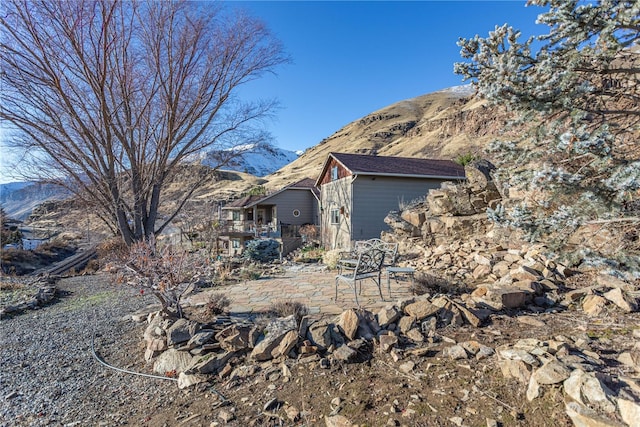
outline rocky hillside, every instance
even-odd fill
[[[25,220],[36,206],[47,200],[60,200],[68,197],[68,193],[62,188],[48,184],[40,184],[25,182],[13,182],[15,183],[0,184],[0,203],[9,217],[21,220]]]
[[[461,155],[478,152],[489,142],[503,133],[507,116],[493,108],[487,107],[484,101],[474,98],[470,86],[459,86],[402,101],[374,112],[349,124],[305,151],[298,159],[274,173],[266,177],[270,187],[277,188],[305,177],[316,177],[329,152],[344,152],[370,154],[374,153],[387,156],[422,157],[453,159]]]

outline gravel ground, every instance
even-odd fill
[[[58,282],[59,297],[54,303],[39,310],[26,312],[11,318],[0,320],[0,426],[108,426],[115,425],[144,423],[153,411],[170,403],[179,392],[174,381],[165,381],[122,373],[103,366],[94,358],[92,350],[92,337],[95,330],[95,350],[110,364],[135,371],[151,372],[142,359],[141,326],[134,323],[129,315],[137,310],[155,302],[152,296],[138,296],[134,290],[113,285],[107,276],[97,276],[65,278]]]

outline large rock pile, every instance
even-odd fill
[[[181,389],[207,380],[206,375],[214,374],[233,378],[245,371],[244,362],[262,362],[281,358],[304,359],[315,357],[323,364],[330,365],[333,360],[345,363],[353,363],[371,358],[376,347],[384,352],[394,352],[398,348],[409,345],[413,348],[428,346],[440,341],[436,328],[468,324],[479,326],[488,314],[485,310],[473,311],[466,308],[463,302],[443,295],[435,296],[423,295],[418,297],[403,299],[387,306],[375,314],[364,309],[347,310],[335,319],[317,319],[313,321],[307,316],[297,321],[293,316],[273,319],[265,324],[243,322],[202,324],[186,319],[171,319],[159,311],[148,314],[144,339],[146,343],[145,360],[154,362],[154,372],[166,375],[177,375]]]
[[[418,237],[427,244],[435,246],[462,239],[471,234],[482,234],[493,227],[487,218],[486,211],[488,207],[495,208],[502,198],[489,174],[496,168],[487,160],[479,160],[465,166],[466,181],[459,183],[444,182],[440,189],[431,189],[427,195],[425,202],[399,212],[392,212],[385,218],[385,222],[393,229],[393,233],[384,233],[396,236],[400,240]]]
[[[394,360],[397,371],[420,379],[420,372],[413,372],[421,359],[437,357],[458,361],[468,359],[497,366],[504,376],[522,384],[530,402],[543,394],[561,388],[565,396],[567,414],[578,426],[637,426],[640,397],[640,384],[632,378],[640,373],[640,345],[631,343],[617,355],[617,366],[613,366],[592,349],[589,337],[558,335],[549,340],[523,339],[494,347],[474,339],[458,342],[442,334],[443,329],[484,325],[496,310],[495,306],[490,310],[479,309],[472,295],[457,297],[426,294],[399,300],[374,313],[363,308],[347,310],[333,318],[289,317],[231,322],[225,317],[206,324],[184,319],[169,319],[161,312],[153,312],[145,316],[148,322],[144,335],[147,346],[145,356],[158,374],[178,377],[179,388],[210,384],[214,380],[224,380],[227,388],[250,381],[257,376],[287,378],[291,376],[291,367],[296,364],[306,364],[324,370],[335,364],[356,363],[379,357]],[[502,316],[508,312],[515,314],[521,323],[540,328],[546,324],[535,316],[504,309],[496,314]],[[565,302],[575,304],[574,296],[569,291],[557,306]],[[617,279],[602,277],[600,286],[611,286]],[[635,304],[636,300],[627,290],[623,291],[629,302]],[[640,329],[635,329],[632,336],[640,339]]]
[[[565,397],[566,411],[576,426],[640,426],[640,388],[636,380],[631,377],[640,372],[640,344],[636,344],[631,350],[621,354],[618,359],[622,368],[616,369],[616,375],[607,374],[607,363],[595,352],[590,349],[588,339],[557,336],[552,340],[522,339],[512,344],[501,346],[496,349],[499,367],[506,378],[513,378],[527,387],[526,396],[529,401],[536,399],[547,390],[561,387]],[[640,330],[634,330],[634,338],[640,338]],[[618,373],[625,370],[631,372],[630,377]],[[618,418],[625,423],[619,423]]]

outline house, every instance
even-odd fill
[[[309,224],[319,225],[319,193],[312,178],[306,178],[267,195],[250,195],[233,201],[222,207],[222,218],[223,230],[221,234],[228,242],[228,255],[236,255],[241,253],[246,241],[257,238],[273,238],[281,241],[283,255],[294,249],[302,243],[299,231],[301,226]]]
[[[339,153],[329,153],[315,184],[320,188],[321,212],[320,222],[322,237],[322,243],[326,249],[350,248],[353,241],[380,237],[380,233],[387,228],[384,219],[390,211],[398,210],[401,205],[425,196],[430,189],[440,188],[441,182],[465,179],[464,168],[452,161],[442,160]]]

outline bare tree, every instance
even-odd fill
[[[270,72],[288,60],[281,45],[262,23],[241,13],[225,10],[214,3],[139,1],[95,1],[7,0],[2,4],[1,31],[2,100],[0,118],[11,134],[13,147],[22,151],[24,161],[36,166],[28,170],[30,177],[64,185],[95,207],[100,216],[129,244],[159,234],[175,216],[199,184],[184,189],[182,201],[160,220],[159,216],[163,191],[171,181],[179,165],[204,149],[217,150],[219,166],[225,164],[236,152],[228,149],[238,144],[266,144],[269,136],[255,125],[273,109],[274,102],[241,103],[236,96],[239,86]]]

